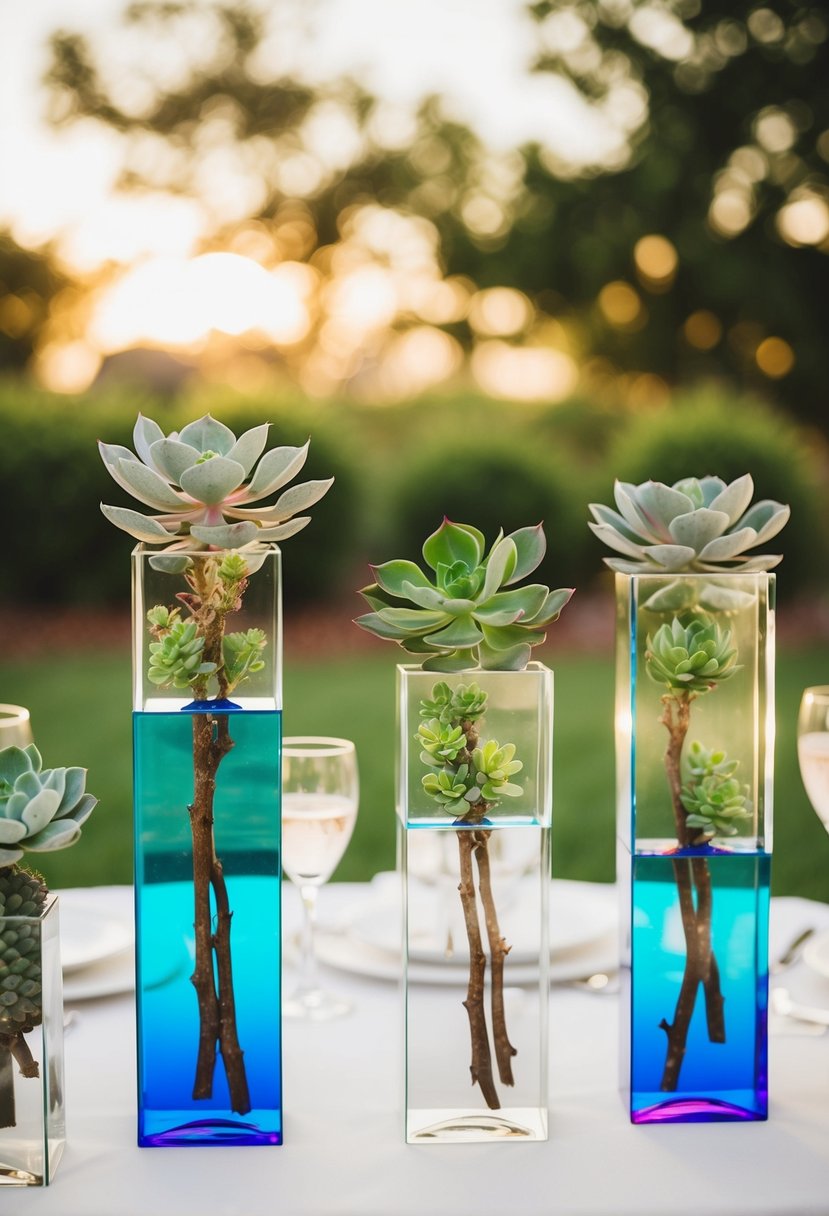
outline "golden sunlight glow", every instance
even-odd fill
[[[471,356],[471,369],[474,377],[483,390],[494,396],[519,401],[539,401],[556,402],[564,399],[575,389],[579,376],[577,365],[569,355],[556,349],[536,347],[516,347],[502,341],[490,340],[477,345]]]
[[[772,336],[763,340],[756,349],[755,358],[760,371],[771,379],[779,379],[784,377],[793,369],[795,362],[795,356],[792,347],[783,339]]]
[[[100,353],[92,348],[83,341],[79,340],[60,345],[53,342],[44,347],[38,354],[35,366],[37,378],[44,387],[55,392],[71,393],[84,391],[92,382],[100,367],[101,361]]]
[[[191,260],[155,259],[139,264],[100,296],[90,326],[90,338],[101,351],[110,352],[145,342],[187,347],[203,340],[213,330],[234,336],[258,330],[278,345],[290,345],[304,338],[310,324],[305,298],[313,288],[314,272],[299,264],[285,263],[271,273],[250,259],[232,253],[209,253]]]
[[[641,238],[634,247],[634,258],[638,272],[645,285],[652,289],[663,290],[667,289],[674,279],[678,265],[677,251],[671,241],[662,235],[653,234]]]
[[[463,357],[459,343],[445,332],[427,325],[414,327],[394,337],[384,351],[377,387],[384,398],[399,398],[420,392],[447,379],[460,368]]]
[[[807,195],[794,200],[786,205],[778,212],[777,219],[778,231],[788,243],[797,246],[821,245],[829,236],[829,207],[824,199],[816,195]]]
[[[599,307],[609,323],[617,328],[633,328],[641,319],[643,311],[639,295],[631,285],[624,281],[619,280],[606,284],[599,293],[598,299]]]
[[[469,322],[472,329],[485,336],[510,336],[518,333],[526,327],[531,319],[533,312],[532,304],[525,294],[512,288],[504,287],[496,287],[477,292],[472,299],[469,311]]]
[[[696,349],[702,351],[708,351],[714,348],[722,338],[723,328],[721,323],[714,313],[708,310],[698,310],[688,316],[683,326],[683,333],[687,342]]]

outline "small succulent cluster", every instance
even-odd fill
[[[686,760],[687,782],[682,791],[682,803],[687,813],[686,826],[699,830],[700,835],[696,843],[701,843],[715,836],[732,836],[737,834],[740,825],[751,819],[752,813],[748,787],[740,783],[734,775],[739,765],[738,761],[729,759],[724,751],[707,749],[700,742],[691,742]]]
[[[102,504],[100,509],[108,520],[140,541],[172,550],[209,548],[238,549],[255,542],[277,542],[296,534],[310,522],[310,515],[298,516],[325,495],[334,479],[305,482],[284,490],[274,504],[263,507],[252,506],[286,486],[304,466],[309,446],[274,448],[263,455],[269,424],[253,427],[238,438],[227,426],[207,415],[166,436],[156,422],[139,414],[133,433],[136,453],[121,445],[98,444],[105,466],[117,484],[134,497],[160,514],[148,515],[130,509]]]
[[[473,722],[484,713],[487,702],[487,694],[481,690],[478,684],[474,682],[467,684],[460,683],[453,689],[444,681],[435,685],[432,691],[432,697],[421,702],[420,716],[428,719],[435,718],[444,725],[455,720]]]
[[[13,865],[27,852],[43,852],[61,849],[75,843],[81,834],[81,826],[97,804],[97,799],[85,792],[86,770],[79,767],[42,769],[42,757],[33,743],[25,748],[9,747],[0,751],[0,869]]]
[[[479,818],[505,798],[520,796],[522,788],[509,779],[523,769],[523,763],[515,758],[516,749],[514,744],[500,745],[495,739],[479,744],[478,731],[474,723],[482,718],[487,706],[487,694],[476,684],[459,684],[453,689],[444,681],[432,687],[431,696],[420,702],[421,721],[415,738],[421,748],[420,760],[431,770],[421,778],[423,790],[448,813],[462,818],[468,815]]]
[[[27,1033],[40,1023],[42,1018],[41,977],[39,930],[37,925],[23,922],[20,918],[36,918],[41,914],[47,895],[46,887],[38,877],[15,867],[10,870],[0,870],[0,1036],[15,1036]]]
[[[657,683],[665,685],[671,690],[698,694],[708,691],[732,677],[740,668],[736,665],[737,651],[731,644],[731,631],[720,626],[716,619],[703,614],[691,617],[685,624],[679,616],[662,624],[653,636],[646,639],[646,659],[648,675]]]
[[[203,662],[204,637],[198,635],[195,621],[181,621],[177,610],[170,611],[162,606],[156,606],[146,614],[156,640],[148,645],[150,657],[148,675],[149,681],[160,687],[188,688],[200,677],[215,672],[217,665],[212,662]]]
[[[745,554],[778,534],[790,517],[790,508],[773,500],[762,500],[750,506],[754,490],[752,476],[745,474],[729,484],[717,477],[685,478],[671,486],[651,480],[638,485],[617,481],[613,490],[618,511],[598,503],[589,506],[595,520],[588,525],[601,540],[624,557],[604,559],[614,571],[632,574],[668,572],[721,573],[725,571],[744,573],[769,570],[779,563],[781,556],[766,554],[751,556]]]
[[[530,659],[532,648],[545,640],[545,627],[555,621],[573,593],[571,589],[549,590],[545,585],[529,584],[517,589],[512,586],[535,569],[547,550],[542,526],[520,529],[506,537],[502,533],[487,552],[485,537],[476,527],[445,521],[424,543],[422,554],[434,577],[427,576],[413,561],[393,560],[372,568],[376,581],[360,592],[373,610],[356,619],[358,625],[377,636],[397,642],[408,653],[419,657],[425,670],[455,672],[478,666],[494,670],[522,670]]]

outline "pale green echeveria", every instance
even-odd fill
[[[445,764],[454,762],[458,756],[466,747],[466,737],[461,727],[451,723],[443,724],[436,717],[421,723],[415,738],[422,749],[420,756],[421,761],[431,767],[441,767]]]
[[[240,549],[252,544],[283,541],[310,523],[309,515],[300,515],[323,497],[334,479],[311,481],[285,488],[304,466],[309,444],[298,447],[278,447],[264,453],[269,424],[253,427],[238,438],[227,426],[207,415],[166,436],[157,423],[139,414],[133,433],[136,453],[120,445],[98,443],[107,470],[120,487],[159,514],[147,515],[131,509],[100,504],[102,512],[110,522],[144,543],[173,551],[167,561],[175,562],[175,549]],[[256,503],[281,490],[281,494],[271,506],[253,507]]]
[[[42,760],[36,746],[30,745],[24,749],[9,747],[0,751],[0,867],[12,866],[27,852],[42,852],[59,850],[75,843],[81,835],[81,826],[97,804],[97,798],[85,792],[86,770],[80,767],[42,769]]]
[[[661,625],[654,635],[646,638],[646,668],[651,679],[671,690],[697,694],[706,692],[733,677],[740,668],[736,665],[737,649],[731,645],[731,631],[721,627],[714,618],[698,616],[685,623],[678,617]]]
[[[481,790],[481,797],[490,803],[496,803],[505,797],[517,797],[523,792],[521,786],[510,781],[510,778],[523,769],[523,763],[514,759],[516,748],[514,744],[499,745],[496,740],[489,740],[480,748],[473,749],[473,766],[476,771],[476,781]]]
[[[780,532],[790,517],[790,508],[771,499],[751,504],[754,488],[752,477],[747,473],[729,484],[717,477],[686,478],[671,486],[651,480],[638,485],[617,481],[613,490],[618,511],[600,504],[590,504],[592,531],[607,545],[624,556],[603,559],[613,570],[627,574],[696,572],[707,573],[768,571],[780,562],[781,555],[764,554],[748,556],[746,551],[764,544]]]
[[[697,842],[708,840],[715,836],[732,836],[737,834],[741,826],[751,819],[753,814],[748,787],[733,777],[739,762],[730,760],[724,751],[704,748],[699,742],[693,742],[686,763],[689,780],[682,790],[681,800],[686,813],[686,825],[700,833]]]
[[[545,640],[545,627],[556,620],[574,592],[571,588],[551,591],[541,584],[514,585],[538,567],[547,547],[542,525],[520,529],[507,536],[500,534],[488,552],[484,535],[472,525],[453,523],[446,519],[424,544],[422,553],[431,576],[413,562],[397,559],[372,568],[376,581],[360,591],[373,610],[357,619],[356,623],[376,636],[397,642],[407,653],[418,657],[424,670],[451,672],[477,667],[494,670],[522,670],[530,659],[532,648]]]
[[[430,772],[422,777],[422,785],[426,794],[437,802],[444,811],[455,814],[466,813],[470,810],[469,799],[480,800],[480,792],[471,782],[468,765],[463,764],[456,770],[445,768],[439,772]]]

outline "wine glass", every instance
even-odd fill
[[[8,704],[0,704],[0,749],[12,746],[24,748],[33,742],[29,710],[20,706]]]
[[[801,775],[809,799],[827,831],[829,831],[829,686],[816,686],[805,689],[802,697],[798,722],[798,753]]]
[[[318,890],[331,876],[344,853],[354,829],[358,806],[358,775],[354,743],[344,739],[321,737],[291,737],[284,740],[282,754],[282,835],[283,869],[299,889],[304,911],[299,984],[282,1005],[286,1016],[321,1021],[337,1018],[351,1009],[350,1001],[319,988],[314,943]]]

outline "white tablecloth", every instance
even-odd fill
[[[2,1190],[1,1216],[329,1216],[578,1216],[611,1213],[615,1216],[826,1216],[829,1211],[829,1036],[778,1035],[771,1038],[771,1116],[767,1123],[635,1127],[629,1124],[616,1089],[616,999],[563,988],[552,989],[550,1140],[542,1144],[407,1146],[402,1139],[398,995],[395,985],[328,970],[325,979],[354,999],[354,1013],[338,1022],[321,1025],[284,1025],[285,1146],[278,1148],[137,1149],[135,1142],[134,1012],[129,994],[81,1004],[66,1037],[69,1145],[52,1187]],[[798,900],[774,900],[772,952],[781,949],[798,925],[829,927],[829,906]],[[330,921],[366,892],[359,884],[333,884],[320,894],[321,919]],[[105,908],[128,910],[132,896],[129,888],[99,888],[88,893]],[[296,891],[285,888],[286,920],[297,917]]]

